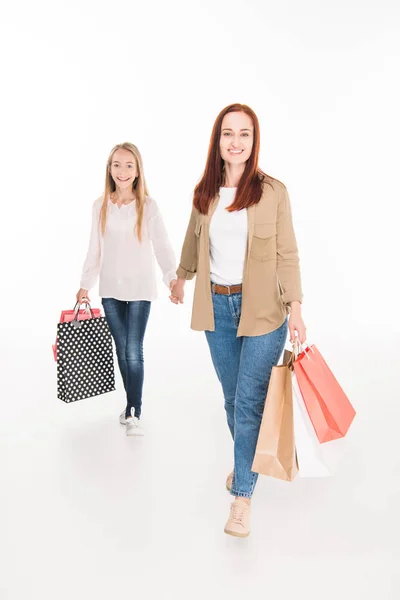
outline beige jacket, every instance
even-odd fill
[[[247,209],[248,225],[248,241],[244,267],[242,289],[242,309],[237,336],[257,336],[273,331],[282,325],[289,310],[289,304],[293,301],[302,301],[302,296],[298,252],[292,221],[290,202],[286,188],[281,182],[271,179],[271,184],[263,183],[263,194],[259,203]],[[204,215],[193,207],[182,250],[180,264],[177,273],[178,277],[188,280],[197,275],[194,295],[191,328],[195,330],[205,330],[214,331],[214,319],[210,277],[210,255],[209,232],[210,222],[219,200],[218,194],[211,204],[208,214]]]

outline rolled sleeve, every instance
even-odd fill
[[[190,218],[181,252],[180,263],[177,272],[178,277],[182,279],[189,280],[194,278],[197,272],[198,256],[198,249],[197,238],[195,232],[197,218],[199,213],[197,209],[193,207]]]

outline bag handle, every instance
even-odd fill
[[[81,305],[82,304],[77,301],[73,310],[74,310],[74,318],[72,322],[75,327],[79,327],[81,326],[83,321],[79,321],[79,312]],[[93,320],[95,318],[90,304],[87,300],[86,302],[82,303],[83,304],[89,309],[91,317]]]
[[[288,361],[287,361],[286,365],[289,369],[293,371],[295,359],[296,361],[298,357],[303,351],[303,347],[301,343],[299,342],[298,338],[295,338],[295,340],[292,344],[292,349],[291,354]]]
[[[296,337],[295,340],[292,344],[292,353],[290,358],[287,364],[290,369],[293,370],[293,364],[300,354],[304,352],[304,354],[309,361],[310,359],[308,354],[310,351],[313,355],[315,353],[312,347],[307,344],[303,346]]]

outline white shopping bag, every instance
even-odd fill
[[[327,463],[324,456],[324,450],[319,442],[302,397],[295,374],[292,373],[293,410],[294,424],[294,433],[299,474],[300,477],[325,477],[333,474]]]

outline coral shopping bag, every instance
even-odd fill
[[[294,361],[293,366],[297,381],[309,415],[320,443],[344,437],[348,430],[355,416],[355,410],[315,345],[310,345]]]

